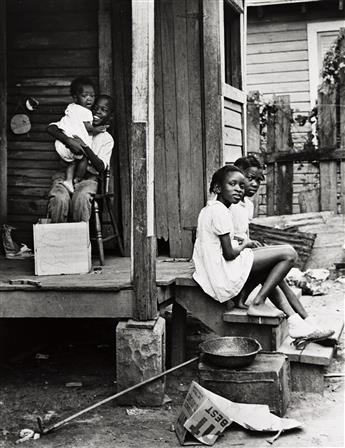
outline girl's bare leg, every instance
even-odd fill
[[[275,288],[280,284],[296,261],[297,255],[292,246],[286,245],[282,245],[278,246],[267,246],[253,250],[254,256],[253,266],[247,282],[249,283],[253,282],[253,279],[260,277],[264,277],[265,279],[259,292],[248,309],[248,314],[251,315],[263,316],[267,315],[272,316],[272,308],[266,305],[265,302],[266,297],[270,296]]]
[[[295,312],[297,313],[304,319],[308,317],[308,314],[296,296],[293,291],[287,283],[285,279],[279,284],[279,285],[281,289],[285,295],[289,303]]]

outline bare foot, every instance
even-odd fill
[[[253,303],[248,306],[247,314],[251,316],[266,317],[283,317],[285,313],[277,308],[269,306],[265,303],[257,305],[254,305]]]
[[[242,309],[247,309],[248,307],[245,303],[248,297],[248,295],[246,291],[243,290],[234,298],[235,306]]]
[[[232,302],[234,301],[230,299],[230,301],[229,299],[226,303],[225,301],[226,309],[227,311],[231,311],[235,306],[234,302]]]

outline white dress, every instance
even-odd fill
[[[92,139],[85,127],[84,122],[92,123],[93,119],[93,115],[91,111],[85,107],[71,102],[67,107],[64,115],[59,122],[51,123],[56,125],[69,137],[77,136],[81,138],[87,146],[91,147]],[[82,155],[76,155],[69,150],[63,143],[58,140],[55,143],[55,149],[63,160],[67,162],[73,162],[74,160],[82,158]]]
[[[247,248],[242,251],[234,260],[227,261],[223,256],[221,242],[219,236],[229,233],[231,238],[235,235],[230,211],[222,202],[215,200],[210,200],[207,204],[201,211],[198,218],[197,237],[194,248],[193,259],[195,266],[195,270],[193,277],[206,293],[219,302],[224,302],[236,296],[242,289],[248,277],[252,267],[253,261],[253,253],[251,249]],[[238,243],[232,240],[233,245]]]

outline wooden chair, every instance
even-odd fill
[[[104,266],[104,250],[103,243],[115,239],[117,243],[122,257],[124,254],[123,245],[116,221],[112,209],[111,198],[115,195],[109,192],[110,169],[107,169],[104,174],[102,179],[99,183],[99,192],[94,197],[92,203],[92,215],[95,225],[95,236],[90,239],[97,242],[98,251],[99,253],[100,265]],[[105,209],[108,212],[113,233],[105,237],[102,234],[102,213]]]

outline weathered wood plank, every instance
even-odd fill
[[[268,43],[296,41],[305,41],[307,38],[307,30],[305,26],[301,29],[285,30],[283,33],[281,30],[277,31],[268,31],[264,33],[262,32],[252,33],[248,33],[247,42],[248,45],[264,43]]]
[[[131,3],[124,1],[113,3],[113,13],[112,17],[114,26],[112,30],[113,38],[113,60],[117,62],[113,65],[114,73],[114,85],[115,115],[117,118],[115,138],[115,149],[113,157],[118,159],[118,183],[119,187],[116,191],[121,191],[120,199],[121,203],[122,224],[123,234],[124,252],[126,256],[130,256],[131,224],[131,211],[130,200],[131,196],[130,175],[130,134],[129,132],[131,120],[131,59],[130,55],[131,49],[131,18],[130,14]]]
[[[275,214],[275,165],[274,163],[267,165],[266,178],[266,198],[267,212],[267,216],[271,216]]]
[[[70,49],[66,50],[54,50],[54,53],[32,50],[26,50],[8,51],[8,63],[11,67],[18,68],[16,67],[25,68],[33,68],[39,66],[50,67],[54,67],[57,65],[71,67],[78,69],[81,67],[98,66],[97,50],[88,48],[86,49],[80,49],[74,50]]]
[[[194,226],[197,220],[200,210],[204,204],[204,186],[203,145],[202,110],[202,84],[200,39],[201,27],[200,22],[201,18],[200,11],[200,2],[197,0],[186,0],[187,18],[187,32],[188,76],[189,94],[190,134],[191,172],[191,198],[190,207],[192,211],[192,220],[189,225]]]
[[[321,211],[331,210],[337,213],[337,165],[336,161],[320,161],[320,201]]]
[[[249,152],[260,153],[260,146],[261,142],[260,131],[260,111],[258,105],[254,101],[255,97],[259,101],[259,94],[258,90],[253,92],[249,92],[249,98],[252,99],[247,101],[247,151]]]
[[[169,237],[170,256],[179,256],[182,248],[181,243],[181,226],[179,206],[179,184],[178,169],[177,146],[177,128],[176,105],[175,59],[174,52],[174,33],[173,6],[171,0],[161,0],[161,7],[162,21],[161,25],[162,41],[163,92],[164,98],[164,119],[165,141],[166,160],[167,176],[167,186]]]
[[[68,31],[73,31],[77,30],[84,31],[96,29],[95,16],[94,11],[83,11],[83,7],[77,12],[70,12],[64,13],[56,8],[55,11],[50,11],[48,14],[41,10],[39,15],[37,12],[26,12],[24,15],[19,13],[20,10],[15,13],[10,13],[8,21],[9,29],[19,32],[32,32],[33,29],[38,32],[43,31],[47,32]]]
[[[255,44],[251,44],[247,49],[247,55],[258,54],[269,54],[279,52],[289,52],[305,50],[307,49],[307,41],[303,40],[294,40],[296,41],[277,42],[261,43]]]
[[[314,151],[302,151],[298,153],[281,153],[265,154],[265,162],[267,163],[297,161],[311,161],[309,162],[317,161],[340,160],[345,160],[345,150],[341,149],[332,150],[326,152]]]
[[[50,50],[57,49],[95,48],[97,48],[97,31],[89,30],[91,31],[77,31],[51,32],[48,34],[45,32],[33,32],[15,33],[11,38],[10,50],[30,49],[28,50],[37,49],[46,49]]]
[[[225,126],[223,136],[224,144],[239,146],[242,146],[242,131],[239,129],[237,129]]]
[[[270,63],[262,63],[250,64],[247,68],[247,74],[250,75],[257,74],[261,74],[269,72],[276,73],[282,73],[302,71],[308,71],[309,65],[307,60],[303,61],[278,62]]]
[[[0,68],[0,224],[7,223],[7,144],[7,39],[6,35],[7,31],[6,20],[6,0],[0,0],[0,59],[1,63]]]
[[[273,53],[265,53],[261,54],[253,53],[247,55],[247,64],[272,63],[278,62],[301,61],[308,61],[308,50],[297,50],[299,51],[294,51],[280,52],[280,51]]]
[[[286,214],[292,214],[293,184],[293,165],[292,161],[287,163],[278,163],[277,168],[277,188],[276,192],[277,196],[276,201],[277,214],[281,215]]]
[[[266,84],[288,82],[309,81],[309,74],[307,70],[304,71],[300,70],[296,71],[280,72],[274,72],[270,66],[267,68],[267,72],[258,74],[259,73],[252,74],[248,74],[247,79],[248,84],[250,85],[254,84],[258,86]]]
[[[336,114],[336,89],[335,89],[327,94],[320,91],[318,93],[318,128],[319,144],[321,151],[324,148],[336,148],[337,142],[337,128],[336,123],[337,119]]]
[[[186,4],[185,0],[173,0],[174,26],[174,49],[175,61],[176,105],[177,127],[177,147],[178,161],[179,189],[180,216],[181,230],[181,251],[179,255],[183,257],[191,255],[193,248],[191,233],[183,228],[195,225],[195,219],[191,205],[193,202],[192,191],[190,184],[192,168],[191,164],[190,141],[189,88],[188,65],[187,28],[187,23]]]
[[[202,5],[203,29],[202,43],[203,41],[203,60],[204,82],[204,97],[205,153],[205,165],[206,169],[205,176],[205,189],[207,189],[214,171],[222,165],[223,137],[223,126],[222,119],[223,113],[221,51],[220,44],[220,28],[221,8],[224,6],[219,2],[211,2],[203,0]]]
[[[98,21],[98,55],[99,77],[99,88],[101,93],[105,94],[112,95],[113,89],[112,83],[113,77],[112,50],[112,42],[111,35],[112,37],[111,16],[111,0],[99,0]]]
[[[242,129],[242,114],[232,110],[225,108],[224,109],[224,124],[225,126],[234,128],[238,129]]]
[[[167,199],[169,193],[167,190],[167,174],[165,150],[164,114],[163,78],[162,55],[162,37],[161,28],[162,24],[161,5],[160,1],[157,1],[155,6],[156,8],[155,21],[155,111],[155,165],[155,172],[160,174],[156,176],[155,183],[155,211],[156,233],[158,239],[163,238],[166,242],[169,238]]]
[[[157,313],[156,256],[156,240],[154,232],[154,105],[154,0],[146,1],[145,3],[132,0],[132,49],[133,53],[132,68],[132,120],[131,151],[132,207],[131,213],[133,248],[131,252],[132,262],[132,274],[136,303],[135,316],[141,320],[149,320],[155,318]]]

